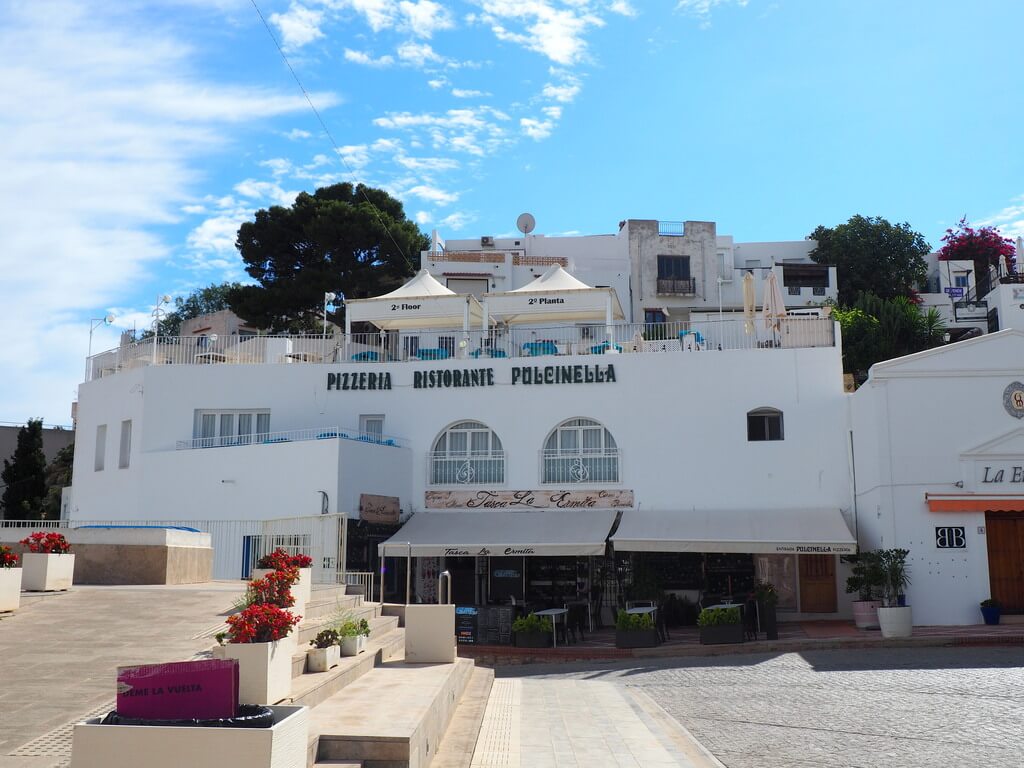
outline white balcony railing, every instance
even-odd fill
[[[574,450],[558,449],[545,449],[540,451],[540,468],[542,484],[620,483],[621,471],[621,458],[619,450],[607,448]]]
[[[483,484],[492,485],[505,483],[505,466],[506,456],[504,451],[483,451],[461,454],[442,452],[429,452],[427,456],[429,481],[431,485],[463,485]]]
[[[234,435],[199,437],[189,440],[176,441],[176,450],[184,450],[251,445],[266,445],[315,440],[345,439],[391,447],[404,447],[405,441],[396,437],[369,432],[335,427],[314,428],[240,435]]]
[[[87,380],[152,365],[358,363],[383,363],[461,359],[518,358],[578,355],[603,355],[611,349],[625,354],[788,348],[831,347],[835,345],[834,320],[829,317],[791,316],[780,321],[778,329],[765,326],[759,312],[747,327],[741,315],[735,314],[692,322],[628,323],[499,328],[490,330],[432,329],[325,336],[264,336],[210,340],[197,337],[155,337],[94,355],[87,361]]]

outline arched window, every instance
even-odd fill
[[[439,435],[429,456],[429,469],[430,483],[434,485],[463,484],[504,484],[505,456],[500,439],[488,426],[476,421],[462,421],[451,426]]]
[[[542,483],[619,483],[619,454],[616,443],[608,430],[598,422],[588,419],[571,419],[560,424],[546,439],[542,453]]]
[[[760,408],[747,412],[747,423],[748,441],[771,441],[784,439],[783,422],[783,411],[771,408]]]

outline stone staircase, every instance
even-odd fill
[[[380,604],[364,602],[360,595],[346,595],[344,587],[316,587],[303,615],[293,666],[292,697],[286,702],[311,707],[307,765],[352,768],[469,768],[494,672],[475,668],[472,659],[457,659],[454,664],[405,664],[404,659],[404,630],[400,626],[401,615],[384,615]],[[343,657],[339,665],[324,673],[307,673],[305,661],[309,640],[342,613],[367,619],[372,629],[365,652],[353,657]]]

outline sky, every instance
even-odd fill
[[[261,208],[290,204],[298,192],[351,179],[387,189],[427,233],[436,228],[444,238],[509,235],[528,210],[537,220],[537,234],[609,234],[626,218],[712,221],[739,241],[801,240],[819,224],[835,226],[857,213],[911,223],[937,249],[943,232],[962,217],[1024,236],[1024,4],[1018,0],[0,0],[0,422],[68,423],[91,339],[92,352],[115,347],[122,329],[145,329],[158,297],[247,277],[233,242],[239,225]]]

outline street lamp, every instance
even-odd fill
[[[337,296],[334,292],[325,292],[324,297],[323,324],[323,335],[326,340],[327,332],[327,311],[328,305],[336,300]]]
[[[170,295],[158,295],[156,305],[152,312],[153,322],[153,337],[152,364],[156,364],[156,352],[157,340],[159,332],[159,321],[168,313],[161,307],[171,301]]]
[[[107,314],[105,317],[97,319],[90,319],[90,325],[88,349],[87,356],[85,377],[88,381],[90,377],[91,357],[91,349],[93,334],[94,330],[101,325],[111,325],[115,319],[114,314]]]

